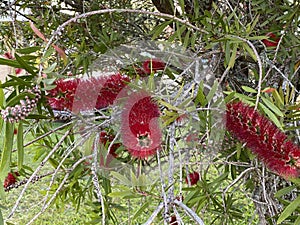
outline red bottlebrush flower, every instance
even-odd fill
[[[67,110],[65,109],[71,110],[73,105],[74,98],[77,87],[78,87],[79,79],[70,79],[66,80],[60,79],[55,81],[55,83],[56,87],[48,92],[48,103],[51,107],[52,109],[61,110]]]
[[[185,181],[188,185],[190,180],[190,185],[194,185],[197,184],[198,180],[199,182],[200,177],[199,173],[195,171],[192,173],[188,174],[188,175],[185,180]]]
[[[159,59],[148,59],[143,62],[142,68],[137,68],[136,71],[140,76],[145,76],[151,74],[151,72],[155,72],[159,70],[164,70],[166,66],[166,64],[162,61]]]
[[[158,118],[160,115],[159,107],[148,93],[144,91],[140,91],[131,94],[125,104],[125,107],[121,115],[121,134],[124,146],[128,149],[129,153],[134,157],[138,158],[143,159],[155,154],[157,150],[159,150],[161,143],[161,130],[159,126]]]
[[[17,181],[16,177],[20,175],[19,174],[18,172],[12,173],[11,172],[9,173],[8,174],[4,181],[4,188],[6,188],[16,183]]]
[[[239,140],[246,143],[246,146],[264,162],[268,168],[281,176],[285,178],[297,178],[300,174],[300,148],[287,138],[287,136],[282,132],[270,121],[251,107],[240,102],[236,102],[227,104],[226,123],[227,129]]]
[[[113,103],[118,95],[121,91],[130,81],[130,79],[126,76],[124,76],[120,74],[115,74],[117,75],[111,75],[106,81],[100,91],[97,99],[96,108],[98,109],[106,107],[112,104],[114,104]]]
[[[106,107],[112,104],[121,90],[126,86],[129,81],[129,78],[120,74],[116,74],[109,76],[104,76],[96,78],[93,77],[89,79],[79,79],[57,80],[55,83],[57,87],[49,91],[48,100],[49,105],[54,109],[59,110],[65,110],[67,109],[71,111],[76,112],[87,110],[98,109]]]
[[[172,225],[178,225],[178,223],[175,215],[174,215],[170,217],[170,221],[169,224]]]
[[[277,37],[274,33],[270,32],[265,35],[269,37],[268,39],[263,39],[262,42],[268,47],[277,47],[277,46],[279,42],[280,38]]]

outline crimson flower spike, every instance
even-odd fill
[[[132,156],[139,159],[145,159],[156,154],[157,150],[160,150],[161,144],[161,137],[162,135],[158,119],[160,115],[160,111],[158,105],[153,99],[150,94],[145,91],[138,91],[133,93],[128,96],[128,99],[125,104],[121,116],[121,132],[122,142]]]
[[[73,79],[60,79],[55,82],[56,87],[48,92],[48,103],[52,109],[59,110],[69,110],[75,112],[95,109],[93,108],[99,109],[107,107],[112,104],[118,95],[121,90],[130,82],[129,78],[118,73],[113,75],[94,78],[94,77],[87,79],[81,79],[77,78]]]
[[[246,143],[246,145],[252,152],[258,156],[258,157],[270,170],[287,179],[291,179],[298,178],[300,174],[300,148],[296,145],[279,129],[269,120],[258,112],[252,107],[241,102],[227,103],[226,123],[227,130],[231,132],[239,141]]]

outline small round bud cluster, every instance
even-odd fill
[[[4,110],[1,111],[2,118],[7,122],[13,123],[14,122],[19,122],[19,120],[24,120],[35,107],[36,107],[37,103],[41,97],[41,91],[38,86],[36,86],[31,89],[26,91],[29,93],[34,95],[34,98],[30,98],[27,94],[24,99],[20,100],[20,104],[18,104],[12,107],[8,107]]]

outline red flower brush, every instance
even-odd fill
[[[190,185],[194,185],[197,184],[198,180],[199,182],[200,177],[199,173],[195,171],[192,173],[188,174],[188,175],[185,180],[185,181],[188,185],[190,180]]]
[[[241,102],[236,102],[227,104],[226,123],[227,129],[239,140],[246,143],[246,146],[264,162],[268,168],[284,178],[297,178],[300,174],[300,148],[287,138],[287,136],[282,132],[270,121],[251,107]]]
[[[121,90],[130,82],[129,78],[120,74],[115,74],[110,76],[104,76],[96,78],[93,77],[89,79],[82,79],[74,78],[76,79],[58,80],[55,82],[56,86],[55,88],[49,91],[48,98],[48,102],[50,106],[54,109],[59,110],[69,110],[77,113],[78,112],[86,110],[99,109],[104,108],[112,104]]]
[[[52,109],[59,110],[71,110],[73,105],[74,97],[77,88],[78,86],[79,80],[78,78],[76,79],[71,79],[67,80],[61,79],[55,81],[55,84],[57,86],[53,89],[49,91],[48,98],[48,102]]]
[[[164,70],[166,66],[166,63],[165,63],[159,59],[148,59],[144,61],[141,68],[137,68],[135,69],[137,73],[141,76],[146,76],[151,74],[151,72],[155,72],[154,73],[159,70]]]
[[[280,38],[277,37],[274,33],[270,32],[265,35],[269,37],[268,39],[263,39],[262,42],[268,47],[277,47],[277,46],[279,42]]]
[[[6,188],[16,183],[17,181],[16,177],[20,175],[19,174],[18,172],[13,173],[11,172],[9,173],[8,174],[6,178],[5,178],[3,186],[5,187],[3,188]]]
[[[121,134],[122,140],[124,145],[132,156],[137,158],[144,159],[148,157],[156,154],[156,151],[160,149],[161,141],[161,130],[159,126],[158,118],[160,115],[159,107],[148,93],[144,91],[139,91],[133,93],[129,96],[124,109],[121,115]]]

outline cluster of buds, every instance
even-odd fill
[[[4,110],[1,111],[2,118],[7,122],[13,123],[14,122],[19,122],[19,120],[24,120],[35,107],[36,107],[37,103],[41,97],[41,91],[36,85],[35,87],[26,91],[30,94],[25,96],[25,99],[20,100],[20,104],[18,104],[12,107],[8,107]],[[32,95],[35,97],[30,97]]]

